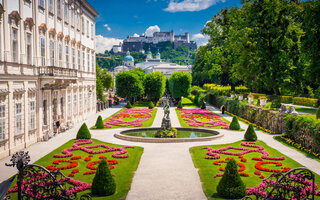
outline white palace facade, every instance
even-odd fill
[[[10,155],[34,143],[46,140],[56,132],[56,122],[59,121],[62,129],[72,127],[74,123],[80,122],[96,112],[96,102],[95,47],[95,19],[98,14],[86,0],[0,0],[0,159]]]

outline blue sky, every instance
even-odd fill
[[[186,32],[190,32],[190,38],[194,40],[200,45],[205,43],[207,38],[199,33],[207,21],[211,20],[211,17],[225,7],[236,6],[240,6],[240,0],[87,0],[97,11],[99,15],[96,19],[97,52],[102,52],[106,49],[110,50],[113,44],[118,44],[121,40],[125,39],[127,35],[142,34],[148,29],[149,32],[158,31],[167,31],[174,30],[175,34],[183,34]]]

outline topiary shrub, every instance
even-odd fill
[[[183,105],[181,101],[179,101],[177,107],[177,108],[182,109],[183,107]]]
[[[250,124],[248,128],[245,133],[244,138],[246,140],[251,141],[255,141],[257,140],[257,136],[254,129],[252,125]]]
[[[224,198],[231,199],[240,199],[246,195],[246,187],[242,180],[241,179],[237,169],[237,165],[235,160],[232,157],[228,162],[226,166],[224,174],[221,179],[217,187],[217,191],[219,196]]]
[[[96,122],[95,126],[97,129],[101,129],[105,128],[104,125],[101,115],[99,115]]]
[[[320,108],[319,106],[316,112],[316,118],[319,119],[320,119]]]
[[[133,107],[132,106],[130,102],[131,101],[128,101],[125,107],[129,109]]]
[[[151,109],[155,107],[152,101],[150,101],[148,105],[148,108]]]
[[[240,130],[240,125],[238,121],[238,118],[235,116],[234,116],[231,123],[229,127],[230,130]]]
[[[101,160],[99,164],[94,178],[92,184],[91,191],[93,195],[102,196],[108,196],[114,194],[116,190],[116,185],[114,180],[110,172],[108,164],[104,158],[103,160]]]
[[[206,106],[204,101],[202,101],[201,108],[202,109],[206,109]]]
[[[78,131],[76,138],[77,139],[90,139],[91,137],[90,131],[89,130],[86,124],[87,123],[83,123],[79,130]]]
[[[281,100],[278,98],[274,98],[271,103],[271,108],[280,108],[281,106]]]

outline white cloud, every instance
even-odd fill
[[[208,8],[213,5],[214,5],[219,2],[224,2],[227,0],[184,0],[180,2],[177,1],[179,0],[170,0],[170,2],[167,8],[163,9],[166,11],[171,12],[176,12],[195,11],[200,11]]]
[[[107,24],[105,24],[104,27],[106,27],[108,31],[111,31],[111,27]]]
[[[160,28],[156,25],[155,26],[151,26],[146,29],[145,34],[147,37],[153,36],[153,33],[156,32],[160,32]]]
[[[196,33],[198,34],[193,34],[191,38],[193,38],[191,39],[197,43],[197,46],[202,46],[207,44],[208,42],[209,36],[201,34],[202,33]]]
[[[99,53],[104,53],[106,49],[107,50],[111,50],[113,45],[117,45],[121,42],[123,41],[123,40],[115,38],[112,38],[104,37],[101,35],[96,35],[96,52]]]
[[[133,37],[138,37],[140,36],[136,33],[134,33]]]

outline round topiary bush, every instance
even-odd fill
[[[237,165],[235,160],[233,158],[229,160],[225,169],[225,171],[217,187],[217,191],[219,196],[224,198],[231,199],[240,199],[246,195],[246,187],[242,180],[241,179],[237,169]]]
[[[177,108],[182,109],[183,107],[182,103],[183,102],[179,101],[177,107]]]
[[[133,107],[132,106],[130,102],[131,101],[128,101],[125,107],[129,109]]]
[[[96,122],[95,126],[97,129],[101,129],[105,128],[104,125],[101,115],[99,115]]]
[[[108,164],[105,159],[101,160],[99,164],[94,178],[92,184],[91,191],[93,195],[102,196],[108,196],[114,194],[116,190],[116,185],[114,180],[110,172],[108,165]]]
[[[231,123],[229,127],[230,130],[240,130],[240,125],[238,121],[238,118],[235,116],[234,116]]]
[[[319,119],[320,119],[320,108],[319,106],[316,112],[316,118]]]
[[[86,124],[87,123],[83,123],[79,130],[78,131],[76,138],[77,139],[90,139],[91,137],[90,131],[89,130]]]
[[[252,125],[250,124],[248,128],[245,133],[244,138],[245,140],[250,141],[255,141],[257,140],[257,136],[254,129]]]
[[[155,107],[152,101],[150,101],[148,105],[148,108],[151,109]]]
[[[204,101],[202,101],[201,108],[202,109],[206,109],[206,106]]]

